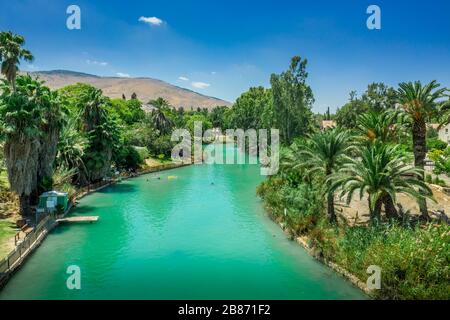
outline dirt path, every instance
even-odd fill
[[[361,200],[356,195],[349,205],[346,204],[344,199],[336,203],[337,210],[341,213],[350,224],[364,224],[370,219],[367,196],[364,196]],[[437,211],[442,209],[450,219],[450,194],[446,194],[440,186],[430,185],[436,202],[429,200],[427,202],[429,210]],[[416,201],[405,195],[398,195],[397,202],[402,205],[403,209],[411,215],[419,215],[419,207]]]

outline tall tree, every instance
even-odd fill
[[[427,153],[426,142],[426,134],[427,130],[426,123],[437,110],[439,104],[439,100],[444,96],[446,89],[441,87],[436,81],[432,81],[423,87],[420,81],[413,82],[400,83],[397,93],[398,102],[402,107],[409,119],[412,125],[413,149],[415,160],[415,165],[420,171],[418,174],[421,180],[424,181],[424,161]],[[419,203],[421,214],[423,219],[428,220],[429,218],[426,199],[419,199]]]
[[[14,34],[11,32],[0,32],[0,52],[1,72],[6,78],[15,92],[16,85],[15,80],[19,69],[18,68],[21,59],[28,61],[32,61],[34,58],[30,51],[22,48],[25,43],[25,39],[20,35]]]
[[[4,151],[9,181],[12,191],[16,192],[19,197],[20,203],[20,213],[25,216],[30,216],[30,197],[37,187],[37,180],[38,158],[40,143],[40,129],[42,122],[42,111],[40,103],[42,99],[42,83],[28,76],[19,76],[15,79],[16,83],[15,89],[12,91],[9,81],[3,80],[1,86],[2,94],[0,98],[0,126],[5,138]]]
[[[279,75],[272,74],[270,82],[272,87],[273,97],[273,110],[275,123],[280,130],[281,138],[283,142],[288,144],[292,143],[294,137],[299,136],[304,136],[310,132],[312,127],[312,120],[313,116],[311,110],[314,99],[312,91],[306,81],[308,74],[306,71],[307,60],[302,60],[300,57],[296,56],[292,58],[289,69]]]
[[[165,135],[168,134],[173,127],[174,125],[173,121],[166,115],[163,108],[156,108],[156,109],[152,111],[151,116],[153,124],[154,125],[156,129],[158,129],[161,135]]]
[[[366,92],[362,95],[362,101],[366,103],[371,111],[376,112],[381,112],[385,110],[395,108],[396,98],[396,92],[394,88],[388,86],[383,83],[372,83],[368,85]]]
[[[42,119],[40,139],[40,145],[38,159],[38,169],[37,173],[38,189],[37,188],[38,194],[52,187],[52,179],[54,168],[54,163],[56,158],[60,132],[65,122],[65,116],[67,111],[63,106],[60,98],[58,92],[52,91],[45,86],[42,91],[41,104],[42,114],[41,112]]]
[[[268,127],[267,119],[263,116],[270,112],[267,110],[272,108],[272,99],[271,90],[265,88],[260,86],[261,87],[251,87],[248,91],[243,93],[236,101],[232,108],[231,118],[229,119],[233,128],[237,128],[245,130],[250,129],[254,129],[256,130]]]
[[[87,169],[88,175],[82,179],[82,183],[95,182],[105,177],[109,174],[111,168],[112,154],[114,149],[117,144],[119,132],[117,124],[109,115],[107,111],[107,107],[109,100],[103,96],[102,91],[93,87],[88,87],[80,96],[79,106],[81,123],[88,140],[88,146],[85,151],[83,161]]]
[[[309,141],[304,145],[297,145],[295,142],[292,147],[292,154],[287,158],[291,160],[293,170],[299,168],[303,168],[307,169],[310,175],[314,175],[319,174],[323,175],[326,182],[326,190],[327,212],[331,223],[337,223],[337,218],[335,213],[334,200],[334,190],[330,187],[332,186],[330,178],[339,168],[342,163],[343,157],[351,151],[350,138],[347,132],[331,129],[313,135]]]

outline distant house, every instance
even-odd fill
[[[337,125],[336,126],[336,121],[332,120],[323,120],[321,124],[321,130],[331,129],[336,127]]]
[[[450,143],[450,124],[448,124],[440,127],[438,131],[439,137],[439,139],[445,142]]]
[[[430,123],[426,125],[428,126],[429,130],[430,128],[438,131],[439,129],[440,124],[438,123]]]

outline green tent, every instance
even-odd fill
[[[55,211],[57,206],[61,206],[64,210],[64,212],[67,210],[68,206],[68,194],[64,192],[50,191],[42,194],[39,198],[38,208],[37,209],[38,213],[49,212]]]

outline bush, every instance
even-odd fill
[[[125,145],[120,147],[116,155],[114,160],[118,168],[128,170],[135,170],[139,168],[143,163],[145,159],[141,157],[140,153],[136,149],[135,147],[129,145]]]
[[[439,150],[445,150],[447,147],[447,143],[436,138],[432,138],[427,140],[427,148],[430,150],[436,149]]]
[[[258,187],[257,192],[262,198],[269,212],[274,219],[279,222],[283,221],[293,232],[293,236],[303,234],[307,236],[310,244],[318,254],[328,260],[336,263],[356,276],[364,283],[367,279],[366,269],[372,265],[378,266],[382,269],[381,284],[381,289],[373,291],[375,298],[392,299],[450,299],[450,225],[425,224],[414,227],[397,224],[383,224],[372,226],[337,227],[330,225],[323,213],[323,203],[320,189],[316,189],[311,185],[302,183],[294,187],[278,176],[267,179]],[[284,208],[288,208],[287,215],[284,215]],[[427,180],[432,178],[428,175]]]

